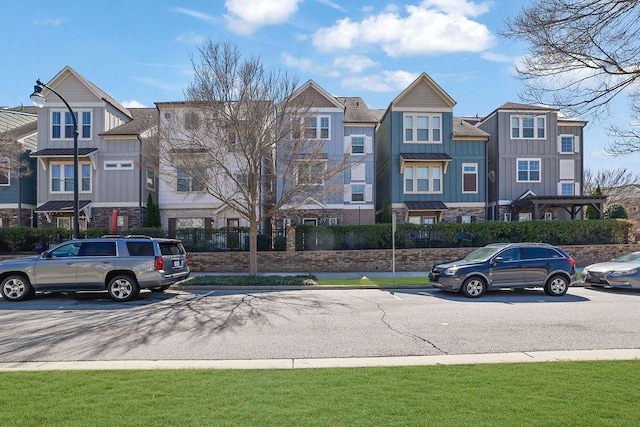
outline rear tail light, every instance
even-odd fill
[[[163,270],[163,260],[162,256],[155,256],[154,263],[154,268],[157,270]]]
[[[189,266],[189,260],[188,256],[185,255],[185,266]]]
[[[575,260],[571,257],[568,257],[567,260],[574,269],[575,269],[576,265],[576,264]]]

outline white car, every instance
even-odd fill
[[[582,272],[582,283],[592,286],[609,287],[640,288],[640,252],[632,252],[606,262],[592,264],[584,268]]]

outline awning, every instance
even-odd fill
[[[63,201],[49,201],[38,207],[34,211],[37,213],[44,213],[48,222],[52,222],[51,214],[57,213],[74,214],[74,200],[65,200]],[[88,223],[91,217],[91,211],[90,200],[80,200],[78,203],[79,209],[79,213],[87,218]]]
[[[447,206],[441,201],[406,201],[405,204],[408,210],[412,211],[416,210],[431,211],[439,211],[448,210]]]
[[[443,169],[443,174],[447,173],[448,164],[452,161],[452,157],[445,153],[400,153],[401,166],[401,173],[404,173],[405,165],[408,163],[416,164],[437,163],[441,165]]]
[[[30,157],[38,158],[45,171],[47,168],[47,162],[43,159],[50,158],[74,158],[74,148],[47,148],[31,153]],[[97,168],[97,164],[96,157],[98,152],[98,148],[78,148],[78,157],[89,158],[95,171]]]

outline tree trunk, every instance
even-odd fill
[[[249,251],[249,276],[256,276],[258,271],[257,260],[257,243],[258,229],[259,223],[254,220],[250,222],[250,233],[249,240],[250,238]]]

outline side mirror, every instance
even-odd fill
[[[495,265],[496,264],[502,263],[503,262],[503,258],[499,256],[494,258],[492,263]]]

